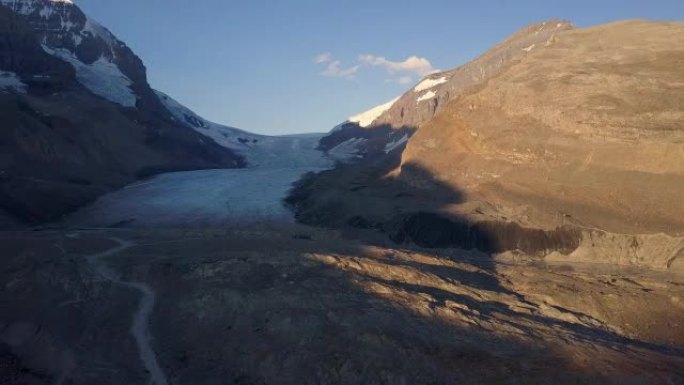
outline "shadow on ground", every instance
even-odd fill
[[[580,384],[668,384],[684,382],[684,352],[681,341],[668,345],[624,335],[621,326],[553,302],[553,294],[569,284],[578,299],[593,296],[596,284],[590,279],[575,279],[530,265],[498,265],[491,255],[512,249],[533,255],[551,251],[570,252],[578,246],[578,235],[573,229],[537,230],[506,223],[478,222],[442,213],[442,207],[464,201],[463,193],[438,181],[418,165],[405,165],[400,179],[385,176],[397,158],[368,165],[343,166],[305,179],[297,185],[288,201],[300,221],[325,228],[263,224],[229,228],[108,230],[68,232],[2,233],[6,250],[0,277],[6,284],[0,294],[0,357],[7,363],[0,366],[0,376],[19,383],[112,384],[148,384],[148,375],[137,358],[129,324],[139,298],[132,292],[99,279],[84,257],[115,246],[114,236],[135,244],[106,262],[128,281],[147,282],[155,291],[157,300],[151,320],[154,350],[170,383],[179,384]],[[674,294],[683,295],[684,286],[660,282],[667,287],[648,292],[639,288],[623,290],[607,309],[620,312],[648,303],[667,303]],[[535,292],[521,292],[518,277],[541,276],[549,283]],[[674,304],[667,313],[654,315],[656,321],[679,326],[682,314]]]
[[[320,229],[267,228],[200,234],[200,240],[187,233],[181,241],[175,239],[157,240],[111,260],[114,267],[133,278],[149,282],[157,291],[159,300],[153,320],[156,348],[169,376],[181,383],[212,384],[219,377],[229,383],[251,384],[338,383],[351,384],[497,384],[552,383],[556,384],[599,383],[666,383],[684,380],[682,349],[624,337],[612,327],[586,315],[526,298],[503,281],[492,261],[478,253],[383,248],[339,239]]]

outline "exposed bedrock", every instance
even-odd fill
[[[501,252],[511,250],[520,250],[529,254],[546,254],[553,251],[557,251],[563,254],[568,254],[574,251],[580,246],[581,232],[577,229],[569,226],[548,230],[525,228],[516,223],[491,221],[473,223],[463,220],[453,220],[438,214],[425,212],[420,212],[405,216],[399,220],[390,231],[389,235],[392,240],[398,243],[412,242],[421,247],[438,248],[454,247],[465,249],[475,249],[485,252]]]

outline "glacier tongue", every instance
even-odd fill
[[[158,97],[176,121],[205,135],[219,144],[236,151],[246,158],[248,165],[246,169],[207,170],[163,174],[132,185],[102,197],[95,202],[64,219],[60,224],[72,226],[104,226],[153,227],[161,226],[182,227],[225,225],[235,223],[270,221],[293,222],[293,215],[284,204],[283,200],[295,182],[308,172],[322,171],[334,166],[334,161],[318,148],[319,139],[325,134],[313,134],[282,136],[270,136],[258,135],[207,121],[167,95],[157,91]]]
[[[308,171],[316,171],[310,168],[266,168],[264,169],[243,169],[209,170],[171,173],[160,175],[150,180],[138,183],[113,193],[106,195],[91,205],[68,217],[65,221],[67,225],[104,227],[108,226],[153,227],[161,226],[184,227],[223,225],[234,223],[251,223],[263,221],[293,222],[292,214],[283,203],[283,199],[295,181]]]

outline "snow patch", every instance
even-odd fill
[[[358,123],[358,125],[362,127],[366,127],[370,126],[373,122],[392,107],[399,99],[398,97],[384,104],[375,107],[369,110],[357,115],[351,117],[347,120],[350,122]]]
[[[82,42],[83,41],[83,37],[80,35],[76,34],[72,34],[72,41],[73,41],[75,46],[79,46]]]
[[[137,102],[137,97],[131,89],[132,81],[121,72],[118,66],[105,58],[101,57],[91,64],[85,64],[76,58],[73,53],[65,49],[52,49],[42,44],[43,49],[49,54],[61,59],[69,63],[75,68],[77,79],[80,83],[93,93],[115,103],[119,104],[125,107],[135,107]]]
[[[363,138],[351,138],[339,144],[328,151],[328,156],[334,160],[342,162],[352,160],[361,156],[359,153],[360,151],[360,146],[368,141],[367,139]]]
[[[536,44],[533,44],[529,46],[521,49],[524,51],[527,52],[531,52],[536,46]]]
[[[417,99],[417,103],[419,103],[423,101],[429,100],[435,97],[436,95],[437,94],[433,91],[428,91],[422,95]]]
[[[392,151],[408,141],[409,137],[408,138],[408,134],[404,134],[401,138],[388,143],[385,147],[384,152],[388,153]]]
[[[23,15],[29,15],[33,13],[37,10],[42,6],[39,11],[41,16],[45,18],[44,14],[50,14],[54,12],[45,5],[46,1],[44,0],[0,0],[0,4],[6,6],[15,13]],[[65,5],[73,5],[74,3],[70,0],[48,0],[48,3],[60,4]]]
[[[421,92],[427,90],[436,86],[447,82],[447,78],[445,77],[440,77],[442,78],[432,79],[426,79],[417,85],[413,90],[415,92]]]
[[[12,90],[16,92],[22,93],[26,93],[26,86],[16,74],[12,72],[0,71],[0,93],[5,93]]]

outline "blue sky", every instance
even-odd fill
[[[194,0],[74,0],[84,11],[107,27],[130,46],[145,61],[152,86],[171,95],[207,119],[260,133],[277,134],[326,131],[347,117],[392,99],[406,91],[421,75],[432,69],[449,69],[468,61],[527,24],[553,18],[568,19],[580,28],[622,19],[635,18],[662,20],[684,20],[684,0],[575,0],[571,1],[493,0],[485,2],[446,0]],[[400,64],[414,55],[413,61]]]

